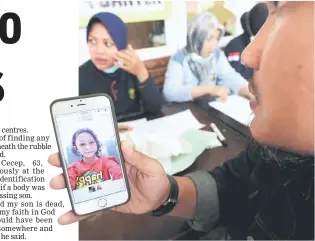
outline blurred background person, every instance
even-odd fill
[[[241,24],[244,32],[240,35],[229,42],[224,49],[225,54],[232,67],[246,79],[249,80],[253,73],[253,69],[248,67],[244,66],[241,61],[241,55],[244,50],[258,32],[265,22],[268,16],[268,6],[262,2],[255,5],[250,11],[243,14],[241,18]]]
[[[219,23],[215,15],[208,13],[203,13],[194,17],[189,24],[187,34],[187,44],[185,48],[181,50],[171,57],[166,71],[163,93],[167,101],[172,102],[181,102],[190,101],[205,96],[210,97],[210,101],[219,98],[225,100],[229,94],[238,94],[250,98],[251,95],[248,89],[248,82],[230,66],[224,53],[218,47],[218,42],[224,33],[223,27]]]

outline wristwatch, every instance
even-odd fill
[[[155,216],[162,216],[172,211],[178,202],[179,189],[176,181],[173,176],[167,175],[168,178],[170,182],[170,192],[168,198],[168,200],[158,208],[152,211],[152,215]]]

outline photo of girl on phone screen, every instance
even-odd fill
[[[69,165],[67,169],[71,187],[72,190],[76,190],[81,188],[95,184],[109,180],[117,180],[123,178],[123,173],[118,161],[115,157],[100,155],[102,146],[95,133],[91,129],[87,128],[83,128],[77,130],[72,137],[72,151],[80,158]]]

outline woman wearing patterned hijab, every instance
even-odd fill
[[[187,34],[187,46],[172,56],[169,62],[165,78],[163,93],[167,101],[172,102],[183,102],[192,100],[204,96],[210,96],[210,101],[219,98],[224,100],[230,94],[238,94],[251,99],[251,95],[248,89],[248,84],[246,80],[231,67],[223,51],[218,48],[218,42],[223,34],[223,28],[219,23],[216,17],[210,13],[202,13],[194,18],[189,24]]]

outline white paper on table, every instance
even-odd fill
[[[204,127],[206,125],[201,124],[194,116],[190,110],[186,110],[181,112],[171,115],[160,118],[154,120],[148,121],[148,128],[150,131],[157,132],[162,132],[168,135],[176,136],[178,137],[185,133],[187,131],[193,129],[200,129]]]
[[[146,118],[142,118],[142,119],[135,120],[133,121],[119,122],[118,125],[121,124],[121,125],[125,125],[129,127],[134,130],[139,128],[143,128],[147,123],[147,119]],[[125,140],[130,141],[130,138],[128,133],[120,133],[119,136],[120,134],[120,139],[121,141]]]
[[[156,143],[161,146],[162,146],[170,152],[172,156],[177,156],[186,152],[180,139],[183,134],[189,130],[195,130],[203,128],[205,125],[201,124],[194,116],[190,110],[186,110],[181,112],[171,115],[150,121],[149,120],[147,124],[146,135],[149,141]]]
[[[155,139],[146,132],[145,129],[137,129],[128,133],[127,137],[128,141],[134,145],[136,150],[150,157],[159,161],[162,165],[165,171],[168,172],[172,167],[171,158],[174,154],[173,149],[180,149],[179,152],[187,146],[181,146],[182,143],[177,139],[170,140],[167,144],[162,136],[156,137]]]
[[[142,152],[147,155],[153,158],[160,159],[170,158],[172,156],[176,156],[180,154],[190,153],[190,150],[187,145],[183,139],[176,136],[171,135],[167,135],[167,136],[163,133],[155,133],[146,131],[146,129],[137,129],[128,133],[128,139],[131,143],[135,145],[137,150]]]
[[[159,159],[159,161],[162,165],[166,173],[169,173],[172,169],[172,163],[171,158],[167,158],[165,159]]]
[[[228,97],[225,103],[219,100],[215,101],[209,102],[209,106],[213,107],[221,112],[237,121],[246,126],[248,126],[253,119],[254,115],[249,105],[249,100],[243,97],[237,95],[228,96]]]
[[[131,121],[121,122],[117,123],[120,124],[124,125],[129,126],[133,129],[140,127],[146,124],[147,123],[147,119],[146,118],[142,118],[142,119]]]
[[[139,122],[134,129],[126,134],[121,135],[121,139],[126,139],[134,145],[137,150],[147,155],[160,161],[165,169],[169,169],[171,166],[171,157],[189,153],[191,152],[191,148],[187,148],[187,143],[180,137],[187,131],[193,129],[199,129],[204,127],[193,115],[190,110],[187,110],[182,112],[150,121],[144,122],[144,120]],[[128,124],[128,122],[124,122],[120,124]]]

